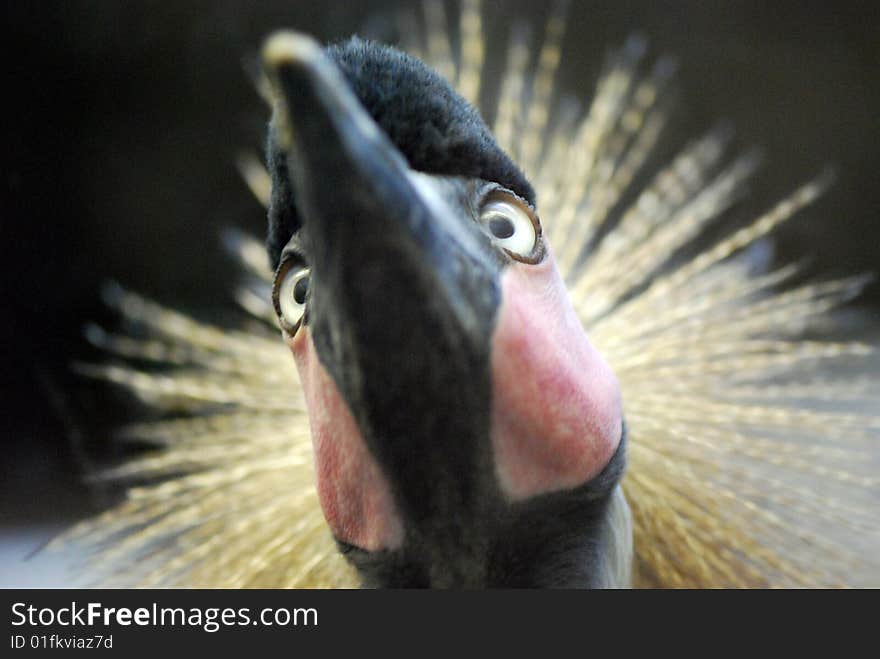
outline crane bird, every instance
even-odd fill
[[[728,136],[722,128],[696,140],[645,183],[639,176],[660,136],[668,110],[662,100],[672,69],[663,59],[645,76],[638,72],[644,44],[635,38],[610,60],[588,113],[569,107],[550,113],[564,20],[551,16],[533,71],[523,34],[513,39],[492,132],[477,112],[484,50],[478,4],[462,3],[460,52],[454,54],[439,3],[429,2],[429,39],[411,48],[437,68],[395,48],[355,39],[323,48],[304,35],[287,32],[271,36],[263,48],[267,95],[273,106],[265,170],[251,159],[241,162],[246,181],[269,209],[269,272],[261,245],[236,233],[228,241],[256,279],[238,292],[241,305],[274,328],[225,331],[113,286],[106,299],[154,335],[138,340],[90,328],[91,341],[126,358],[163,364],[159,372],[130,363],[81,366],[82,372],[123,384],[164,415],[160,420],[131,424],[122,435],[156,444],[156,450],[99,475],[135,482],[124,501],[64,536],[95,550],[88,577],[100,583],[244,587],[375,586],[480,587],[507,586],[809,586],[878,584],[877,441],[880,419],[866,402],[878,391],[876,374],[850,375],[871,349],[864,344],[802,338],[865,283],[859,278],[788,286],[796,267],[756,275],[740,254],[816,198],[828,182],[822,175],[736,231],[685,259],[671,259],[732,205],[757,162],[750,153],[725,163]],[[832,375],[828,363],[848,366],[844,378]],[[282,367],[293,353],[299,377]]]

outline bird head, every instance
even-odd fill
[[[625,435],[618,381],[589,341],[573,309],[542,228],[531,183],[495,142],[479,114],[427,65],[391,47],[355,39],[323,48],[306,36],[285,31],[268,38],[262,55],[276,98],[268,139],[268,161],[273,184],[269,214],[268,252],[276,273],[273,296],[284,338],[295,358],[309,413],[321,507],[338,544],[369,586],[483,587],[488,586],[625,586],[629,571],[630,519],[618,484],[624,467]]]

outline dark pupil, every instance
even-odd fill
[[[299,304],[304,304],[307,296],[309,285],[309,276],[304,276],[296,282],[294,286],[293,295],[294,300]]]
[[[503,239],[510,238],[514,233],[515,229],[511,220],[506,217],[495,217],[490,220],[489,225],[490,231],[496,238]]]

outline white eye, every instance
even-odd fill
[[[498,246],[504,249],[512,256],[521,260],[532,263],[540,259],[540,254],[536,254],[538,246],[539,230],[536,218],[518,202],[504,198],[495,198],[484,205],[481,213],[480,222],[484,229]]]
[[[310,269],[304,268],[291,267],[280,273],[281,278],[275,288],[275,306],[284,327],[289,331],[296,331],[304,313],[309,289]]]

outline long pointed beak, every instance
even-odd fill
[[[398,502],[411,523],[435,528],[471,509],[484,493],[473,475],[490,472],[474,462],[488,459],[489,359],[491,332],[500,298],[499,269],[473,219],[443,195],[444,188],[425,175],[415,173],[361,105],[338,68],[309,37],[284,32],[268,39],[263,56],[280,101],[273,120],[276,142],[286,151],[295,203],[303,222],[302,239],[311,271],[308,327],[319,357],[347,401],[369,447],[388,473]]]
[[[388,272],[401,269],[418,278],[425,294],[443,297],[465,325],[472,325],[459,285],[472,285],[473,270],[462,283],[460,259],[494,266],[472,220],[458,216],[446,203],[427,177],[412,172],[406,161],[359,103],[338,67],[325,56],[320,46],[307,36],[286,32],[271,36],[264,48],[264,58],[280,98],[273,121],[276,140],[286,152],[295,200],[306,228],[305,240],[316,288],[339,285],[332,278],[358,274],[352,270],[379,266]],[[358,283],[345,280],[346,289]],[[363,280],[367,272],[361,271],[356,279]]]
[[[319,45],[307,36],[286,32],[270,37],[264,48],[264,58],[279,98],[273,120],[275,138],[287,155],[296,202],[306,222],[315,247],[322,253],[353,235],[389,229],[397,221],[388,217],[387,209],[412,204],[413,196],[408,183],[406,163],[367,114],[349,88],[341,72],[323,53]],[[325,254],[317,253],[315,259],[324,260]]]

